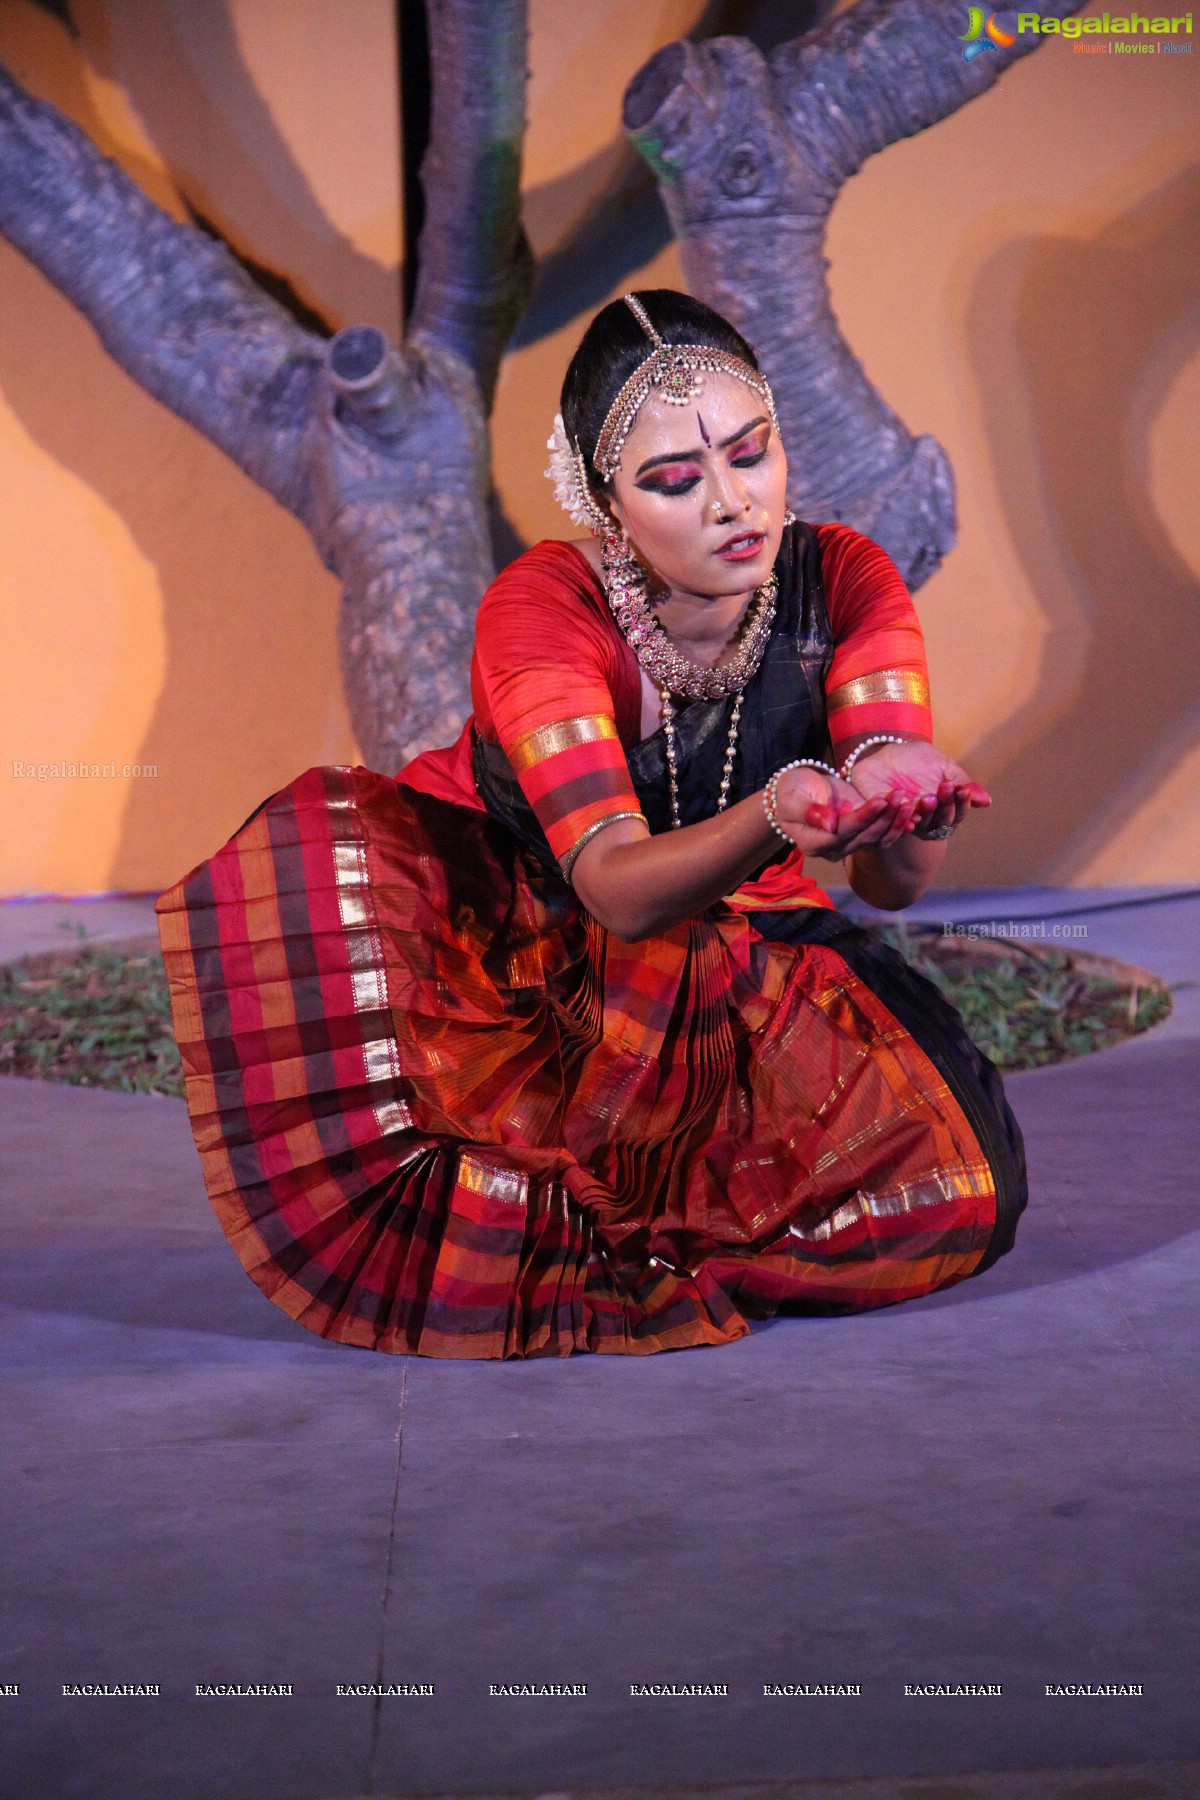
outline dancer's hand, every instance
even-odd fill
[[[913,831],[917,837],[960,824],[973,807],[988,807],[992,796],[950,757],[932,745],[916,739],[872,748],[856,761],[850,773],[850,784],[863,802],[886,795],[898,802],[906,816],[905,830]]]
[[[880,792],[866,798],[851,784],[813,769],[803,768],[785,772],[777,783],[775,801],[779,823],[805,855],[836,861],[870,846],[887,847],[903,835],[910,808],[904,794]]]

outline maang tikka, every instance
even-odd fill
[[[626,438],[642,405],[655,389],[668,404],[684,406],[696,398],[708,373],[732,374],[761,398],[778,435],[779,422],[771,389],[764,376],[743,359],[726,350],[703,345],[668,345],[654,326],[641,300],[632,292],[622,297],[654,346],[616,394],[598,435],[592,463],[604,481],[609,481],[618,467]],[[580,446],[568,440],[562,415],[558,412],[547,446],[551,453],[546,476],[555,482],[555,497],[575,523],[602,537],[612,528],[610,519],[594,498]]]

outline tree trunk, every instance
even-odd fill
[[[421,748],[451,739],[469,707],[468,673],[475,608],[493,573],[486,509],[491,470],[486,423],[500,358],[532,289],[531,259],[519,225],[519,180],[526,69],[525,0],[427,0],[433,84],[431,141],[423,172],[427,201],[411,329],[399,350],[373,328],[353,327],[329,341],[297,324],[206,234],[173,221],[71,124],[0,71],[0,228],[89,318],[112,355],[135,380],[205,435],[302,520],[345,588],[337,638],[351,720],[368,763],[390,774]],[[846,519],[886,545],[914,588],[935,569],[954,535],[953,478],[936,442],[912,437],[870,383],[838,330],[829,305],[822,251],[827,216],[842,183],[875,151],[948,115],[1040,41],[1035,35],[963,61],[962,7],[925,0],[860,0],[854,9],[766,57],[740,38],[668,46],[636,76],[626,95],[625,122],[659,179],[693,289],[736,322],[758,349],[776,393],[791,463],[791,503],[808,516]],[[1061,17],[1077,0],[1051,0]]]

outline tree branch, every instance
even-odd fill
[[[929,578],[955,539],[953,484],[948,464],[933,439],[915,440],[868,379],[837,326],[830,304],[823,247],[828,213],[837,192],[822,163],[793,139],[779,113],[763,56],[744,40],[728,38],[667,47],[636,78],[626,95],[625,118],[634,140],[657,172],[691,290],[736,324],[754,347],[773,388],[789,462],[788,501],[804,518],[849,522],[887,548],[912,588]]]
[[[421,174],[427,202],[410,336],[452,351],[472,368],[489,411],[502,352],[532,292],[533,262],[520,222],[520,176],[526,71],[526,0],[427,0],[433,79],[432,136]]]
[[[828,163],[828,178],[840,187],[874,153],[941,120],[991,87],[1014,62],[1034,51],[1042,41],[1038,33],[1016,34],[1013,46],[994,45],[968,62],[962,56],[966,8],[955,0],[859,0],[853,8],[771,52],[768,61],[772,87],[789,126],[810,153]],[[1084,0],[1048,0],[1042,12],[1062,19],[1079,11]]]
[[[148,391],[204,434],[293,512],[302,510],[300,440],[325,355],[322,340],[304,331],[247,277],[224,247],[194,228],[177,223],[149,200],[140,187],[57,110],[25,93],[0,65],[0,229],[88,318],[113,358]]]
[[[488,444],[475,372],[457,353],[433,341],[397,350],[374,327],[352,327],[329,341],[304,329],[256,286],[225,248],[196,228],[175,223],[72,124],[25,92],[0,68],[0,228],[93,323],[107,349],[131,377],[210,439],[305,523],[323,560],[345,583],[337,634],[348,701],[358,741],[373,768],[394,772],[418,750],[453,737],[469,707],[468,669],[474,612],[493,572],[487,526]]]

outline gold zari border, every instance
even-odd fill
[[[541,726],[520,737],[509,752],[509,761],[515,773],[519,775],[549,757],[584,744],[605,739],[616,739],[618,735],[615,720],[607,715],[580,715]]]
[[[489,1164],[468,1153],[460,1153],[457,1186],[507,1204],[525,1204],[528,1196],[529,1179],[526,1173]]]
[[[371,896],[365,843],[359,838],[336,838],[332,850],[339,915],[345,936],[355,1009],[365,1014],[387,1011],[388,997],[382,945]],[[366,1077],[369,1084],[398,1082],[401,1074],[398,1047],[391,1036],[365,1041],[362,1046]],[[374,1101],[372,1109],[382,1135],[414,1129],[415,1121],[404,1099],[395,1097]],[[350,814],[350,794],[346,791],[329,799],[330,812]]]
[[[828,693],[826,699],[827,712],[833,712],[844,707],[887,702],[904,702],[929,706],[929,690],[927,678],[920,670],[893,668],[873,672],[847,681]]]
[[[862,1189],[822,1221],[809,1228],[792,1225],[789,1229],[791,1236],[810,1242],[823,1241],[850,1227],[864,1217],[881,1218],[909,1213],[919,1208],[969,1196],[982,1196],[994,1191],[990,1169],[986,1164],[958,1164],[936,1171],[920,1180],[899,1184],[892,1192],[878,1194]]]

